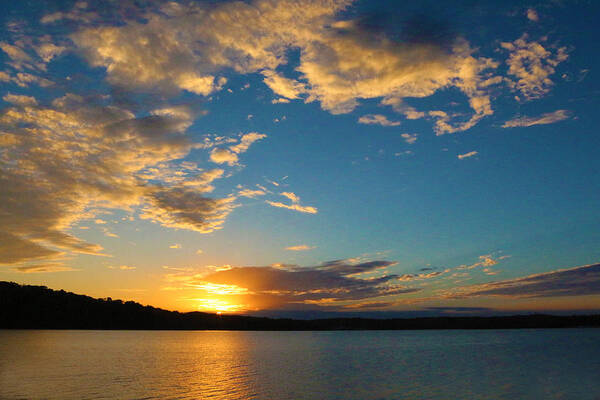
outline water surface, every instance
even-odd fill
[[[600,329],[558,329],[548,330],[449,331],[368,331],[290,332],[182,331],[0,331],[0,399],[234,399],[313,400],[353,399],[360,400],[420,399],[547,399],[600,400]]]

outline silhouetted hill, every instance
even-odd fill
[[[197,312],[181,313],[143,305],[130,301],[126,302],[109,299],[97,299],[60,290],[53,290],[43,286],[20,285],[12,282],[0,282],[0,328],[9,329],[108,329],[181,330],[379,330],[426,329],[495,329],[518,328],[557,328],[587,326],[600,327],[600,315],[555,316],[549,315],[528,315],[493,317],[446,317],[379,319],[351,318],[339,318],[308,320],[278,319],[228,315],[218,316],[214,314]]]

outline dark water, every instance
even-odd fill
[[[358,399],[362,400],[405,399],[600,399],[600,329],[566,329],[560,330],[448,331],[366,331],[320,332],[92,331],[0,331],[0,399],[311,399]]]

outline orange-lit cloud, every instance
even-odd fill
[[[381,104],[390,105],[410,119],[425,117],[424,112],[400,106],[406,98],[427,97],[442,89],[454,86],[467,96],[473,115],[465,121],[454,121],[451,115],[431,115],[436,119],[435,128],[438,134],[468,130],[484,117],[493,114],[488,87],[506,82],[530,97],[546,91],[554,66],[566,58],[563,48],[555,56],[534,42],[528,42],[526,37],[502,44],[509,53],[510,73],[518,78],[517,82],[507,81],[493,74],[500,62],[476,55],[476,50],[464,39],[456,37],[450,49],[433,42],[398,42],[370,31],[355,20],[340,20],[338,14],[350,5],[352,1],[302,0],[256,0],[251,3],[222,3],[209,7],[198,4],[173,3],[162,8],[160,13],[146,12],[144,23],[135,18],[118,26],[97,25],[83,28],[70,37],[91,65],[106,67],[109,82],[122,87],[158,90],[168,93],[184,90],[206,96],[223,88],[227,81],[220,74],[228,68],[243,74],[259,72],[264,76],[264,82],[278,97],[277,101],[302,100],[306,102],[318,101],[323,109],[335,114],[351,112],[364,99],[381,99]],[[276,69],[288,62],[286,52],[291,48],[300,49],[299,76],[285,76]],[[361,118],[363,122],[394,126],[400,122],[374,115]],[[215,151],[215,159],[234,164],[235,153],[227,154],[221,149]],[[525,60],[541,65],[544,73],[537,73],[539,68],[527,69]],[[65,18],[65,14],[59,17],[47,16],[47,24]],[[83,15],[68,17],[82,20]]]
[[[78,269],[72,268],[65,265],[61,263],[46,263],[44,264],[40,264],[24,265],[11,268],[13,270],[17,272],[30,274],[31,273],[49,273],[58,272],[79,271]]]
[[[336,260],[313,267],[303,267],[282,265],[259,267],[231,267],[204,274],[192,273],[170,274],[167,279],[170,285],[176,284],[191,288],[205,294],[197,297],[203,299],[214,299],[225,302],[231,305],[242,304],[249,309],[280,308],[315,306],[338,306],[340,302],[344,302],[418,292],[419,288],[401,285],[398,275],[383,275],[360,279],[361,274],[382,270],[396,263],[387,261],[374,261],[359,263],[354,263],[347,260]]]
[[[315,248],[314,246],[302,245],[297,245],[293,246],[289,246],[285,248],[286,250],[295,251],[303,251],[310,250]]]
[[[211,182],[224,174],[221,170],[205,171],[198,176],[195,170],[183,167],[176,179],[151,173],[152,169],[170,171],[164,165],[185,155],[195,146],[186,139],[184,132],[194,119],[193,113],[180,109],[158,109],[148,116],[137,118],[128,110],[114,106],[100,104],[96,98],[86,99],[76,95],[68,94],[54,100],[50,106],[38,106],[29,101],[18,102],[0,112],[0,127],[3,132],[3,139],[0,143],[0,156],[3,160],[0,183],[4,189],[0,193],[0,223],[8,234],[5,243],[6,248],[0,248],[0,262],[19,262],[34,258],[50,257],[62,250],[90,254],[101,254],[102,247],[96,244],[88,243],[67,232],[68,228],[81,219],[93,219],[87,206],[96,205],[96,209],[141,207],[140,217],[166,226],[207,233],[221,228],[227,215],[236,207],[235,197],[216,199],[207,197],[203,194],[212,190]],[[243,138],[238,145],[244,151],[249,144]],[[116,237],[114,233],[105,230],[106,235]],[[106,223],[98,218],[95,223]]]
[[[304,213],[315,214],[318,212],[318,208],[311,206],[304,206],[300,204],[300,198],[295,193],[291,192],[283,192],[279,194],[291,200],[292,204],[290,205],[284,203],[271,201],[267,200],[265,202],[270,205],[275,207],[288,209]]]
[[[533,99],[538,98],[547,93],[553,84],[549,77],[555,72],[555,66],[569,58],[565,47],[558,48],[554,54],[538,42],[528,41],[528,37],[525,33],[522,37],[512,42],[505,42],[501,43],[501,47],[511,52],[507,61],[509,68],[508,73],[516,78],[516,81],[507,80],[511,83],[513,88],[521,93],[525,99]]]
[[[472,151],[467,153],[461,154],[460,154],[456,157],[461,160],[467,158],[472,157],[478,154],[478,152],[476,151]]]
[[[397,126],[402,123],[398,121],[392,121],[388,120],[386,116],[378,114],[369,114],[367,115],[361,116],[358,120],[359,123],[364,124],[372,124],[384,126]]]

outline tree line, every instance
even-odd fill
[[[116,329],[139,330],[396,330],[419,329],[490,329],[537,328],[600,327],[600,315],[584,315],[562,316],[540,314],[490,317],[431,317],[380,319],[358,318],[334,318],[307,320],[257,317],[234,315],[220,315],[198,312],[183,313],[147,306],[131,301],[114,300],[110,298],[99,299],[60,290],[53,290],[43,286],[22,285],[12,282],[0,282],[0,329]]]

